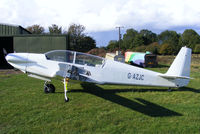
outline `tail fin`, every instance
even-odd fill
[[[176,57],[172,64],[167,72],[168,73],[158,75],[164,78],[169,79],[170,81],[172,80],[175,84],[176,87],[180,87],[185,86],[189,83],[190,79],[190,72],[191,56],[191,49],[186,47],[182,47],[180,51]]]
[[[169,69],[165,75],[170,76],[184,77],[187,78],[187,77],[190,78],[190,72],[191,56],[191,49],[186,47],[182,47],[175,59]]]

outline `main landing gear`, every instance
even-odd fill
[[[55,86],[54,85],[47,82],[45,82],[44,87],[44,93],[47,93],[45,94],[50,93],[55,93]]]
[[[168,89],[168,92],[171,92],[172,90],[172,88],[170,86]]]
[[[49,93],[55,93],[55,86],[54,85],[49,83],[49,82],[46,81],[44,85],[44,93],[48,94]],[[67,94],[68,88],[67,87],[69,82],[69,78],[67,78],[65,77],[63,81],[64,85],[64,92],[65,102],[68,102],[69,101],[69,97],[68,99]]]

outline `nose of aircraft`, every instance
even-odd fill
[[[24,54],[16,53],[11,53],[9,54],[5,57],[8,63],[26,63],[27,61],[27,54],[23,53]]]
[[[9,64],[11,64],[13,67],[22,71],[25,72],[27,64],[28,57],[28,53],[11,53],[9,54],[5,57],[5,58]]]
[[[12,55],[11,57],[9,53],[5,58],[7,62],[11,61],[12,59]]]

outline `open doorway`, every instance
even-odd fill
[[[13,53],[14,49],[13,48],[13,37],[0,37],[0,69],[7,69],[12,68],[7,62],[5,59],[5,51],[8,53]]]

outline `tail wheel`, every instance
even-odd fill
[[[46,84],[44,87],[44,92],[47,93],[55,93],[55,86],[52,84]]]

